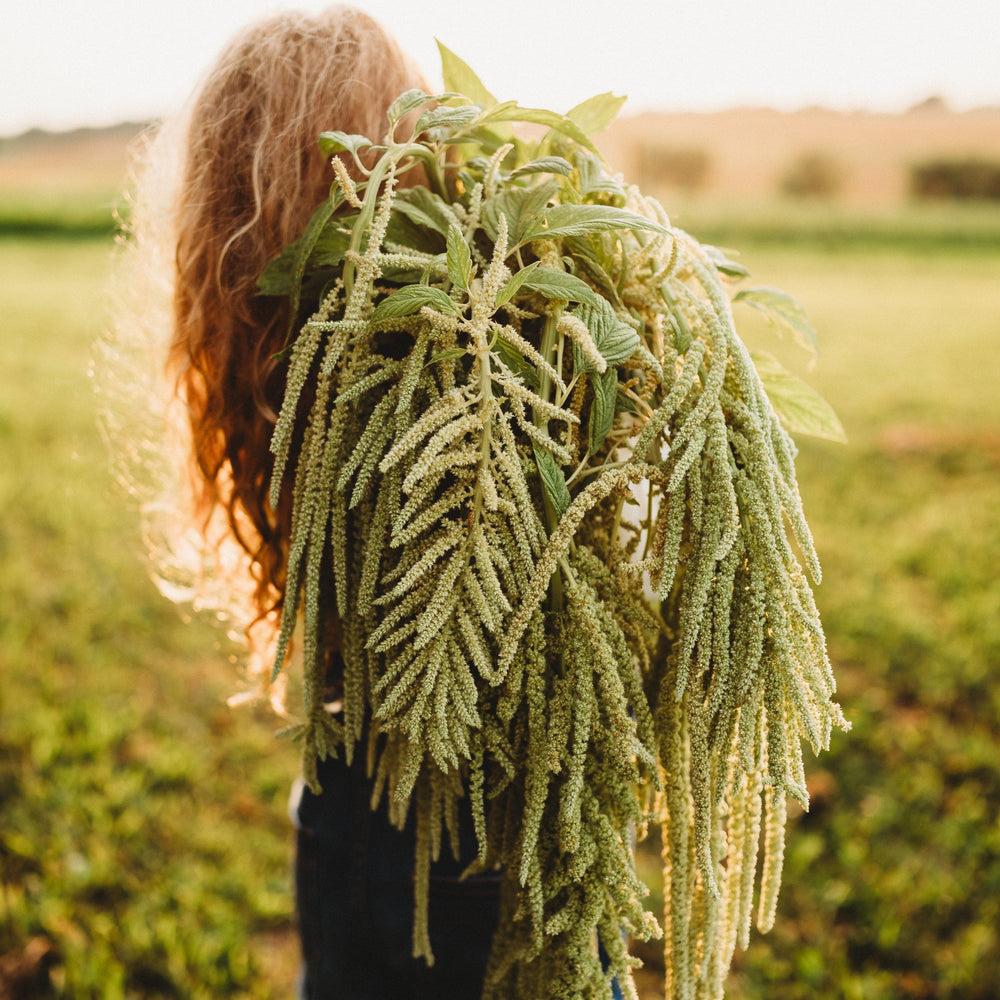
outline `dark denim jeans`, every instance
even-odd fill
[[[305,1000],[479,1000],[499,910],[500,875],[485,874],[460,880],[460,874],[476,854],[475,838],[470,814],[460,816],[460,862],[456,862],[446,848],[431,871],[429,895],[429,926],[435,965],[412,958],[413,876],[414,831],[412,819],[402,832],[389,825],[384,807],[374,814],[369,807],[371,785],[358,759],[350,769],[339,761],[329,760],[318,765],[323,794],[318,797],[305,788],[297,810],[299,825],[296,868],[297,903],[304,962],[301,997]],[[612,984],[611,997],[616,1000],[623,996],[617,982]],[[513,998],[509,1000],[544,1000],[544,998]]]
[[[460,844],[461,862],[455,862],[446,846],[431,872],[429,910],[430,933],[435,965],[412,958],[414,828],[411,820],[402,832],[389,825],[384,807],[374,814],[369,807],[371,787],[359,760],[349,769],[339,760],[320,763],[321,796],[305,790],[298,808],[299,829],[296,868],[297,900],[304,961],[302,997],[312,1000],[479,1000],[499,908],[499,875],[483,875],[460,880],[459,875],[476,854],[471,817],[462,816]]]

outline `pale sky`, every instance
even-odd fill
[[[435,37],[470,63],[498,98],[563,111],[591,95],[609,90],[629,97],[624,114],[650,109],[713,110],[736,105],[769,105],[787,110],[819,103],[841,109],[901,110],[931,95],[941,95],[957,109],[1000,103],[1000,1],[992,0],[692,0],[420,0],[356,0],[360,5],[389,27],[434,83],[440,79]],[[242,25],[284,5],[316,10],[327,4],[310,0],[285,5],[263,0],[0,0],[0,135],[11,135],[33,126],[56,129],[162,116],[179,106],[231,34]]]

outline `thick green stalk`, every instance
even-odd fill
[[[562,307],[556,307],[547,315],[540,347],[540,354],[547,361],[551,359],[555,351],[559,338],[557,327],[562,311]],[[558,565],[551,578],[549,603],[551,612],[560,612],[563,608],[563,593],[562,570]],[[542,490],[547,533],[551,537],[559,524],[559,514],[546,490]],[[542,368],[539,372],[539,382],[538,395],[546,402],[550,401],[552,393],[552,381],[550,375]],[[547,432],[547,420],[538,412],[534,417],[534,425]]]
[[[406,157],[410,156],[422,162],[433,189],[444,198],[448,197],[444,176],[438,157],[420,142],[391,147],[377,162],[367,180],[362,208],[352,230],[350,247],[344,263],[343,280],[346,302],[350,303],[355,274],[355,255],[362,254],[362,241],[369,235],[385,177]]]

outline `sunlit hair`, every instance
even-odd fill
[[[219,610],[238,632],[255,623],[271,623],[282,602],[289,510],[271,511],[266,500],[272,463],[268,444],[283,388],[284,368],[272,358],[284,342],[288,319],[284,300],[257,296],[256,281],[265,264],[301,230],[330,187],[334,172],[316,144],[320,132],[329,128],[381,138],[386,129],[386,108],[401,92],[424,82],[393,40],[371,17],[351,7],[336,7],[320,14],[282,13],[247,27],[227,46],[184,112],[148,138],[140,155],[131,221],[119,269],[117,329],[97,363],[114,371],[104,426],[120,453],[124,476],[143,501],[147,533],[162,588],[174,597]],[[167,392],[156,391],[165,369]]]

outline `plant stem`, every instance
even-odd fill
[[[364,238],[369,235],[384,177],[394,162],[394,156],[387,154],[376,163],[368,180],[361,210],[353,228],[349,250],[345,258],[343,273],[343,282],[346,302],[350,303],[356,270],[354,256],[362,253],[361,243]]]
[[[562,313],[562,308],[554,308],[546,318],[540,349],[541,356],[547,361],[552,358],[559,338],[557,327],[558,321]],[[563,593],[562,568],[557,566],[551,578],[549,597],[550,610],[554,612],[563,611]],[[547,492],[543,488],[542,493],[547,530],[550,537],[554,534],[559,522],[559,515]],[[552,382],[548,373],[543,368],[539,373],[539,383],[538,394],[545,402],[549,402],[552,392]],[[547,420],[538,412],[534,417],[534,425],[547,432]]]
[[[362,251],[362,240],[369,235],[372,222],[374,218],[384,179],[407,155],[422,162],[426,170],[431,187],[445,199],[449,200],[445,179],[438,156],[421,143],[409,143],[391,147],[377,162],[367,180],[361,212],[352,230],[351,244],[344,263],[343,280],[346,302],[350,300],[356,270],[352,253],[360,255]]]

